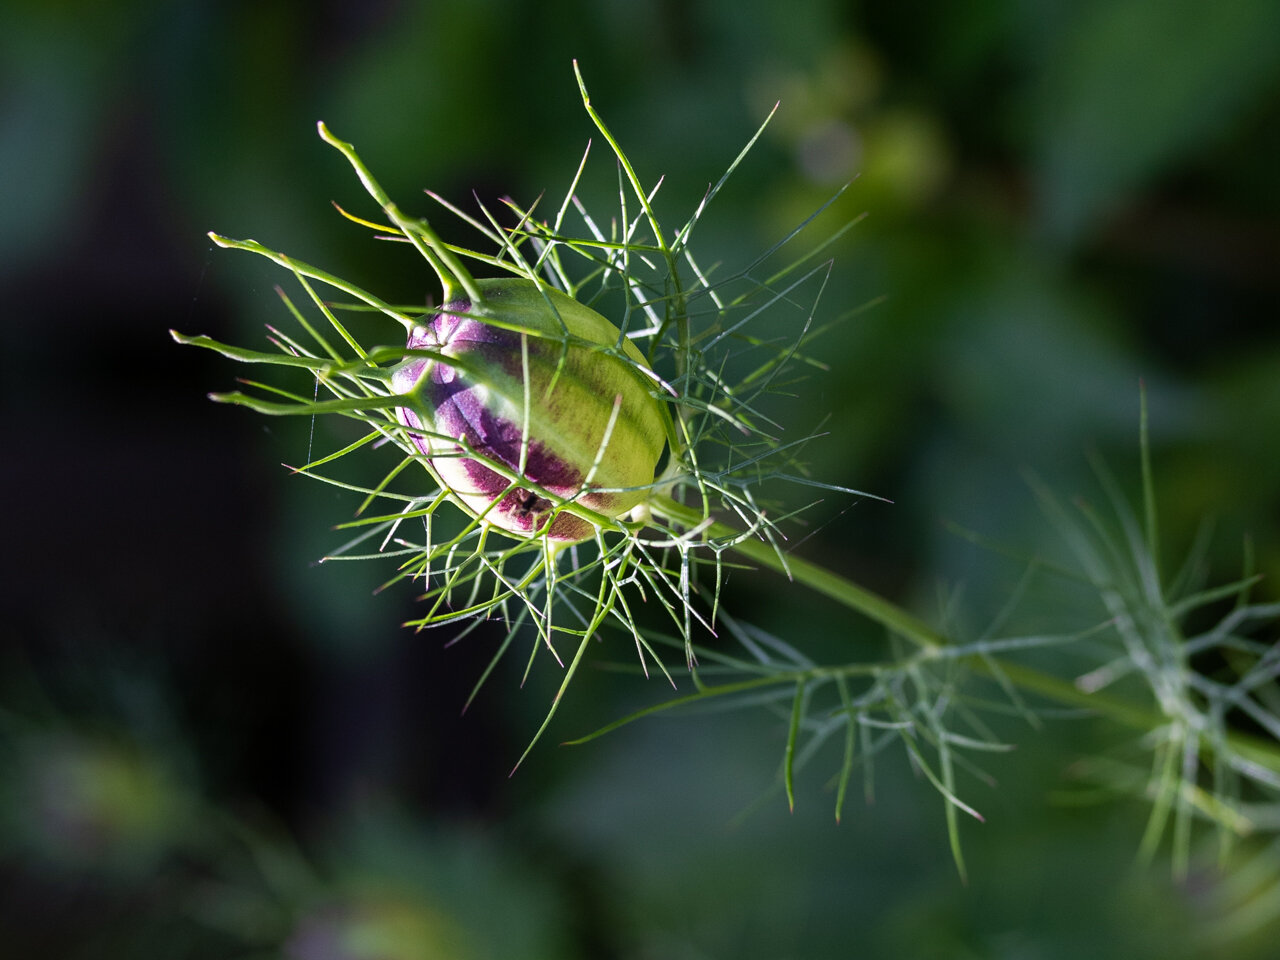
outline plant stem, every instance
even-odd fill
[[[717,521],[704,531],[706,537],[728,540],[738,538],[732,549],[750,560],[802,583],[849,608],[860,612],[925,650],[936,650],[951,643],[947,638],[913,615],[886,599],[819,565],[801,558],[783,556],[768,543],[753,537],[740,540],[741,532]],[[653,513],[686,526],[695,526],[702,521],[701,511],[678,503],[666,497],[656,497],[649,504]]]
[[[335,137],[321,121],[317,126],[320,137],[343,154],[355,171],[367,191],[380,205],[392,222],[414,246],[437,274],[443,289],[443,301],[448,302],[456,298],[458,285],[462,287],[472,304],[479,304],[483,299],[481,292],[468,271],[437,235],[424,218],[407,218],[386,193],[356,153],[353,145]]]
[[[731,542],[730,549],[750,560],[795,580],[880,624],[926,651],[937,651],[952,641],[891,601],[809,560],[781,555],[772,545],[754,537],[742,538],[742,532],[716,521],[703,529],[703,536]],[[1148,732],[1167,722],[1159,710],[1098,692],[1085,692],[1072,682],[1020,664],[975,655],[966,659],[974,669],[994,676],[998,672],[1019,687],[1069,706],[1081,707],[1101,713],[1122,724]],[[1226,741],[1239,756],[1280,774],[1280,743],[1236,731],[1227,731]],[[702,522],[702,511],[678,503],[668,497],[656,497],[648,504],[654,514],[690,528]]]

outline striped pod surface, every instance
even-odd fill
[[[574,504],[610,518],[620,517],[650,496],[656,468],[666,444],[666,414],[642,355],[608,319],[564,294],[526,279],[475,280],[481,300],[454,299],[414,327],[406,346],[423,354],[409,355],[393,374],[393,388],[407,400],[396,415],[441,480],[468,512],[517,537],[540,535],[565,544],[593,537],[595,523],[571,509]]]

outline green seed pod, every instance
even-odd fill
[[[477,304],[465,299],[453,300],[413,329],[407,346],[458,358],[456,366],[436,358],[410,357],[393,373],[393,388],[418,402],[397,409],[398,420],[410,430],[426,430],[435,436],[411,434],[414,445],[429,458],[435,471],[465,507],[491,524],[518,536],[542,535],[559,542],[577,542],[593,536],[593,523],[564,509],[552,516],[555,505],[542,491],[616,519],[647,498],[666,439],[664,404],[652,393],[656,385],[630,362],[592,346],[615,347],[620,330],[604,317],[558,291],[521,279],[476,280],[482,298]],[[512,481],[477,458],[462,456],[466,448],[530,483],[511,490]],[[621,348],[635,364],[644,365],[642,354],[627,340]]]

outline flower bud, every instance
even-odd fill
[[[436,436],[411,434],[412,441],[463,505],[493,525],[519,536],[543,535],[560,542],[576,542],[594,535],[592,522],[563,509],[549,522],[555,503],[536,490],[517,485],[479,459],[459,455],[465,448],[443,437],[465,442],[467,449],[529,481],[530,485],[610,517],[619,517],[646,499],[666,440],[664,411],[651,382],[631,362],[586,344],[614,347],[620,330],[601,315],[559,292],[522,279],[478,280],[482,301],[454,300],[412,330],[407,348],[429,350],[458,359],[456,366],[436,358],[410,357],[394,372],[392,382],[397,393],[413,395],[418,403],[396,409],[404,427],[428,431]],[[644,364],[642,354],[627,340],[621,348],[636,364]]]

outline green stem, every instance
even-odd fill
[[[480,304],[484,297],[473,278],[461,262],[433,230],[424,218],[411,219],[405,216],[390,198],[359,157],[352,145],[335,137],[322,121],[317,126],[320,137],[343,154],[357,174],[366,190],[381,206],[384,212],[429,263],[441,282],[444,302],[456,299],[457,286],[461,286],[472,304]]]
[[[382,313],[394,319],[407,329],[411,329],[412,321],[401,312],[391,305],[356,286],[312,265],[286,256],[268,248],[253,239],[240,240],[223,236],[211,231],[207,235],[217,245],[225,249],[237,249],[255,253],[268,259],[298,275],[321,281],[365,303]]]
[[[730,548],[746,558],[797,581],[880,624],[920,647],[925,652],[933,652],[951,644],[951,640],[892,602],[815,563],[800,558],[783,556],[769,544],[754,537],[741,540],[741,532],[715,521],[702,531],[705,538],[738,539]],[[1080,707],[1104,714],[1113,720],[1138,730],[1151,731],[1167,721],[1158,710],[1105,694],[1085,692],[1071,682],[1024,665],[974,655],[966,660],[977,670],[996,676],[999,672],[1017,686],[1066,705]],[[1266,739],[1230,730],[1225,740],[1240,757],[1280,774],[1280,745]],[[652,513],[682,526],[695,527],[702,521],[702,511],[678,503],[668,497],[655,497],[649,504]]]
[[[782,555],[766,542],[753,537],[739,540],[731,549],[752,561],[802,583],[849,608],[860,612],[925,650],[936,650],[951,643],[947,638],[919,619],[886,599],[819,565],[801,558]],[[648,504],[653,513],[684,526],[695,526],[702,521],[701,511],[678,503],[667,497],[656,497]],[[705,536],[727,540],[741,536],[741,532],[717,521],[705,531]]]

